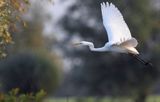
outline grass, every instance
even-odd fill
[[[49,98],[44,101],[45,102],[133,102],[135,101],[130,98],[121,97],[117,98],[108,97],[102,98],[97,98],[89,97],[87,98],[67,98],[69,99],[65,98]],[[160,102],[160,96],[156,95],[155,96],[151,96],[147,97],[147,98],[146,102]]]
[[[65,98],[54,98],[46,99],[45,102],[133,102],[131,99],[127,98],[108,98],[110,97],[106,98],[108,97],[104,98],[95,98],[90,97],[86,98],[67,98],[69,99]]]

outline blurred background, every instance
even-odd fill
[[[149,96],[155,96],[160,94],[160,80],[159,78],[160,70],[159,66],[160,60],[160,1],[158,0],[84,0],[48,0],[30,0],[27,12],[21,14],[22,18],[25,22],[25,26],[17,22],[16,23],[16,31],[11,31],[12,37],[14,44],[7,46],[7,57],[0,60],[0,91],[5,93],[14,88],[19,88],[21,93],[37,92],[42,89],[46,91],[48,97],[62,98],[69,97],[76,97],[80,98],[85,97],[96,97],[96,102],[102,98],[107,97],[128,97],[138,102],[145,102],[145,99]],[[108,52],[106,53],[98,53],[92,52],[86,47],[77,47],[73,46],[73,43],[83,40],[90,41],[94,43],[96,47],[101,47],[108,41],[106,32],[103,26],[100,7],[100,2],[111,2],[117,6],[121,12],[131,32],[133,37],[137,38],[139,44],[137,48],[142,58],[149,61],[153,64],[153,68],[149,68],[143,65],[133,58],[125,54],[117,54]],[[90,102],[90,101],[79,100],[78,102]]]

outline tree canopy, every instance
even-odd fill
[[[14,31],[16,31],[16,22],[18,21],[24,24],[25,26],[25,22],[22,21],[21,16],[22,13],[25,12],[26,8],[27,5],[25,4],[29,4],[29,1],[27,0],[1,0],[0,3],[0,57],[4,57],[6,56],[5,49],[7,45],[13,43],[14,41],[12,39],[12,34],[9,32]]]

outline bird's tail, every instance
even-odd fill
[[[144,60],[137,54],[129,54],[138,60],[139,61],[146,66],[151,67],[153,67],[152,63],[149,62]]]

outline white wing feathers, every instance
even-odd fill
[[[127,25],[124,20],[122,15],[118,9],[111,3],[109,5],[108,1],[107,3],[102,2],[104,3],[101,3],[101,7],[103,22],[105,28],[106,28],[108,35],[108,39],[110,44],[121,44],[121,43],[126,41],[132,38],[131,35],[130,31]]]

